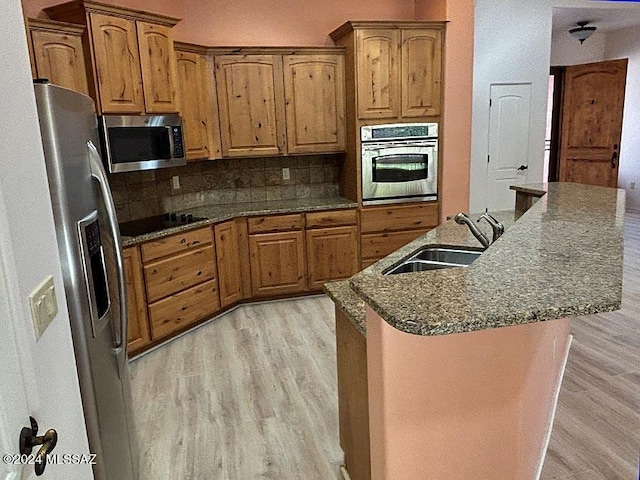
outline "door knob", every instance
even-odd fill
[[[57,443],[57,434],[56,430],[52,429],[47,430],[43,436],[37,436],[38,429],[38,425],[36,421],[33,417],[29,417],[31,426],[25,427],[21,430],[19,444],[19,450],[22,455],[27,455],[31,454],[33,447],[38,445],[42,445],[37,454],[34,463],[36,476],[41,476],[46,468],[47,456],[55,447]]]
[[[516,170],[523,171],[528,169],[528,165],[522,165]]]

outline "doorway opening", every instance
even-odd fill
[[[562,110],[562,97],[565,71],[565,67],[560,67],[552,66],[550,70],[548,89],[548,100],[546,122],[545,144],[543,172],[543,181],[548,182],[557,182],[559,178],[559,155],[561,114]]]

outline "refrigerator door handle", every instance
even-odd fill
[[[113,200],[106,175],[99,152],[91,140],[87,142],[89,154],[92,177],[97,181],[100,187],[107,217],[110,233],[113,239],[117,269],[117,276],[118,292],[120,308],[120,328],[115,330],[113,351],[114,355],[126,357],[125,353],[122,353],[125,348],[125,340],[127,337],[127,306],[124,273],[123,256],[122,256],[120,235],[117,221],[116,212]]]

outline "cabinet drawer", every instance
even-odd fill
[[[250,234],[280,231],[302,230],[304,227],[304,214],[292,214],[290,215],[280,215],[274,216],[254,217],[248,219],[248,230]]]
[[[381,259],[425,233],[428,229],[416,230],[396,232],[361,235],[361,250],[362,262],[364,265],[366,259]]]
[[[357,222],[356,210],[340,210],[336,211],[316,212],[306,214],[306,224],[307,228],[318,228],[338,226],[355,225]]]
[[[170,335],[175,331],[212,315],[219,309],[219,301],[217,281],[212,280],[171,296],[149,305],[149,314],[153,339],[156,340]]]
[[[361,210],[361,233],[424,229],[434,227],[438,225],[438,203],[429,203],[425,204],[400,206],[371,207]]]
[[[171,257],[160,260],[144,266],[148,302],[150,303],[177,292],[216,277],[215,258],[215,252],[212,244]]]
[[[174,254],[212,242],[212,229],[209,227],[199,229],[191,230],[142,244],[142,259],[145,263],[151,260],[165,256]]]

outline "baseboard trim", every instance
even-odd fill
[[[317,292],[291,297],[271,299],[258,300],[247,302],[239,303],[229,308],[198,324],[191,327],[186,330],[159,343],[129,358],[129,362],[133,362],[154,351],[161,348],[174,341],[184,336],[192,333],[199,329],[224,316],[241,308],[261,304],[283,302],[306,298],[326,296],[326,293],[318,292]]]

